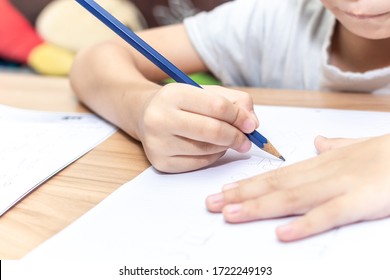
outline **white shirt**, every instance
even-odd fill
[[[204,12],[183,21],[191,41],[210,70],[225,85],[316,90],[347,91],[358,91],[390,94],[390,67],[359,73],[345,72],[328,63],[329,59],[328,50],[336,21],[335,17],[317,0],[236,0],[222,5],[210,12]]]

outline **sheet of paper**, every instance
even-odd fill
[[[27,258],[85,259],[176,260],[238,260],[249,259],[308,260],[323,259],[333,255],[347,257],[351,254],[356,255],[356,246],[368,251],[359,253],[363,257],[370,257],[373,250],[390,251],[388,239],[390,235],[390,219],[367,223],[358,224],[328,232],[299,242],[287,243],[278,242],[275,236],[275,227],[293,218],[276,219],[242,224],[231,224],[225,223],[221,214],[211,214],[206,211],[204,202],[207,195],[218,192],[223,184],[290,164],[316,155],[312,140],[319,134],[331,137],[358,137],[379,135],[390,131],[390,113],[260,106],[256,106],[256,111],[261,121],[261,132],[268,138],[287,160],[285,163],[275,159],[256,148],[245,154],[239,154],[231,150],[211,167],[196,171],[182,174],[161,174],[151,167],[139,176],[121,187],[93,209],[71,225],[29,254]],[[354,245],[347,240],[357,240]]]
[[[59,113],[24,110],[0,105],[0,129],[1,133],[0,142],[0,216],[43,182],[62,169],[89,151],[115,132],[116,128],[92,114],[78,113]]]

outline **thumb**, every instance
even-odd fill
[[[317,150],[320,154],[324,152],[339,148],[357,143],[359,143],[367,140],[370,138],[359,138],[355,139],[349,138],[328,138],[321,136],[317,136],[314,141],[315,146]]]

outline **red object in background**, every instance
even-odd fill
[[[35,47],[43,43],[43,39],[38,35],[34,28],[24,16],[7,0],[0,0],[0,57],[15,62],[26,64],[30,53]]]

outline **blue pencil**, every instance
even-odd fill
[[[170,77],[177,82],[192,85],[196,87],[203,88],[193,80],[149,45],[132,31],[123,24],[97,3],[92,0],[75,0],[92,14],[113,31],[138,51],[152,62]],[[265,137],[255,130],[251,134],[246,134],[250,141],[263,150],[284,161],[285,159]]]

